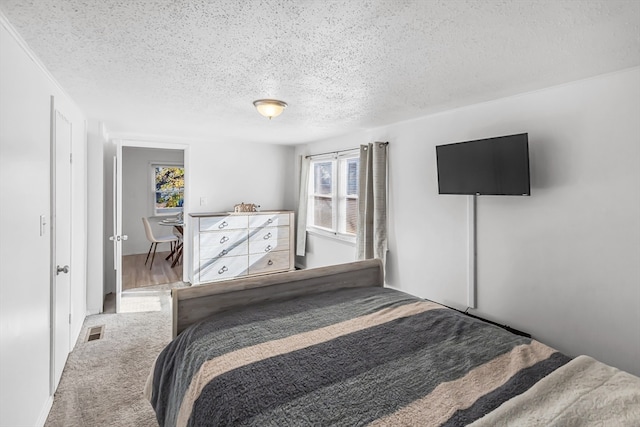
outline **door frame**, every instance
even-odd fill
[[[190,160],[189,155],[190,149],[190,145],[182,143],[170,143],[150,141],[124,140],[116,140],[116,164],[114,192],[115,216],[114,244],[116,247],[114,254],[114,266],[116,277],[116,313],[120,312],[121,306],[122,284],[122,239],[117,239],[117,236],[122,236],[122,173],[123,147],[140,148],[182,150],[183,154],[185,173],[184,195],[183,212],[189,212],[189,196],[188,198],[190,182]],[[185,250],[183,253],[183,265],[189,265],[189,251]],[[189,248],[190,238],[188,232],[184,237],[184,242],[185,248]],[[188,270],[184,267],[182,281],[188,281]]]

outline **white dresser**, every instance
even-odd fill
[[[192,253],[189,275],[192,285],[246,276],[294,270],[294,213],[290,211],[263,211],[252,213],[236,213],[190,214],[190,227],[192,234]]]

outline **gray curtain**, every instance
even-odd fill
[[[387,158],[388,142],[378,142],[360,146],[358,202],[358,220],[356,246],[356,254],[358,260],[374,258],[379,258],[384,262],[386,258],[387,246]]]
[[[296,242],[296,256],[305,256],[306,250],[306,231],[307,217],[308,195],[308,183],[310,162],[310,158],[301,155],[299,199],[297,219]]]

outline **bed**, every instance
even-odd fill
[[[446,307],[383,286],[383,271],[379,259],[173,290],[174,339],[157,357],[144,390],[153,407],[160,426],[318,426],[403,425],[407,426],[588,425],[640,425],[640,379],[583,355],[573,359],[539,342],[513,333]]]

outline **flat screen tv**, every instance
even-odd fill
[[[530,195],[529,157],[528,152],[528,133],[518,134],[456,143],[436,146],[438,180],[439,194],[484,195]]]

